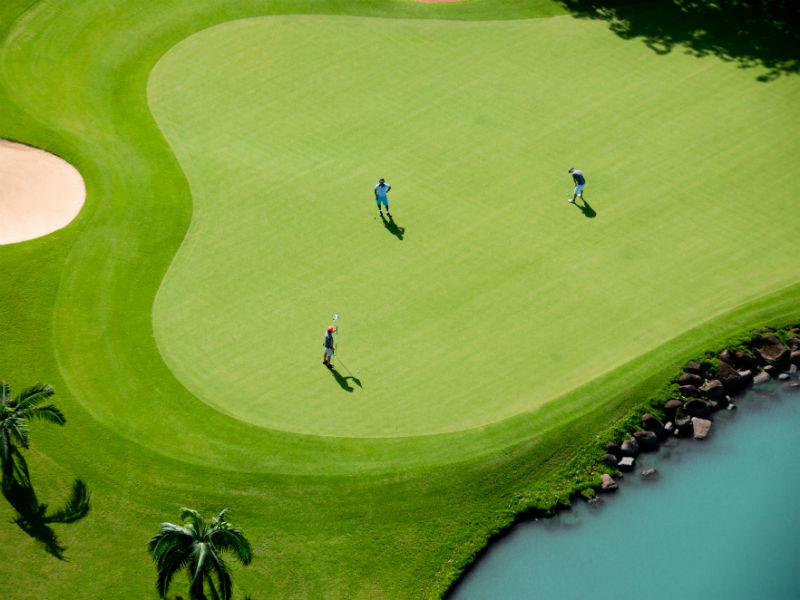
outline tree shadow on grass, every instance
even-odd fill
[[[28,482],[21,484],[15,480],[8,484],[4,483],[2,491],[5,497],[17,513],[17,517],[13,521],[27,534],[42,544],[47,552],[61,560],[65,560],[64,555],[66,548],[60,544],[58,538],[50,525],[56,523],[72,523],[83,518],[88,514],[90,506],[90,494],[85,484],[79,479],[73,482],[71,492],[67,502],[63,508],[53,512],[48,512],[48,506],[39,502],[32,485]]]
[[[648,2],[634,2],[623,0],[559,0],[562,4],[576,16],[607,21],[611,30],[623,39],[640,39],[657,54],[666,54],[680,48],[697,57],[713,55],[727,61],[737,62],[742,68],[763,67],[768,72],[758,76],[758,81],[769,82],[783,75],[800,73],[800,55],[797,50],[800,36],[796,23],[800,22],[800,3],[795,0],[652,0]]]

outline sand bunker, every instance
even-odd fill
[[[39,149],[0,139],[0,244],[8,244],[40,237],[64,227],[75,218],[84,204],[86,192],[82,177],[75,168],[61,158]]]

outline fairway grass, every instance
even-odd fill
[[[13,511],[0,502],[0,538],[11,551],[0,567],[0,597],[18,600],[80,598],[155,598],[155,571],[145,547],[160,522],[177,520],[182,505],[213,515],[226,508],[254,546],[253,565],[232,567],[238,598],[439,598],[488,540],[524,510],[551,508],[590,482],[595,440],[668,383],[680,365],[744,328],[797,321],[800,291],[796,267],[800,215],[789,184],[800,155],[796,75],[758,83],[759,73],[716,58],[654,53],[638,41],[618,39],[603,23],[567,17],[558,3],[488,0],[432,5],[401,1],[335,1],[167,0],[157,3],[85,0],[60,3],[13,0],[0,3],[0,136],[46,149],[76,166],[86,182],[86,206],[69,226],[38,240],[0,247],[2,275],[0,374],[16,391],[39,380],[53,384],[66,427],[34,423],[28,460],[40,500],[56,507],[74,478],[84,479],[92,493],[92,511],[83,521],[55,528],[69,561],[58,562],[12,523]],[[320,364],[322,335],[334,312],[342,314],[341,357],[352,372],[346,391]],[[394,185],[389,199],[402,240],[377,221],[371,188],[380,176]],[[565,202],[571,165],[585,170],[591,218]]]

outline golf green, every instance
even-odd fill
[[[564,17],[513,22],[473,23],[341,17],[275,17],[229,22],[203,31],[176,45],[156,65],[148,83],[149,104],[188,178],[194,203],[192,224],[160,290],[154,309],[155,338],[169,367],[195,396],[239,419],[270,428],[329,436],[411,436],[473,428],[530,410],[629,361],[716,314],[795,281],[797,273],[791,260],[769,260],[792,252],[800,215],[789,193],[790,173],[784,158],[797,151],[797,139],[785,135],[785,115],[794,111],[795,80],[766,86],[724,62],[677,54],[659,58],[644,46],[620,40],[603,24]],[[322,335],[334,312],[340,314],[338,381],[321,366]],[[585,169],[588,180],[585,212],[567,203],[571,165]],[[393,225],[379,219],[371,189],[381,176],[389,181]],[[760,248],[741,242],[746,236],[773,240]]]

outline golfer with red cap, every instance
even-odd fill
[[[328,368],[332,370],[333,366],[331,362],[334,352],[334,341],[333,334],[337,331],[337,327],[333,326],[329,326],[326,331],[324,339],[324,349],[323,364]]]

